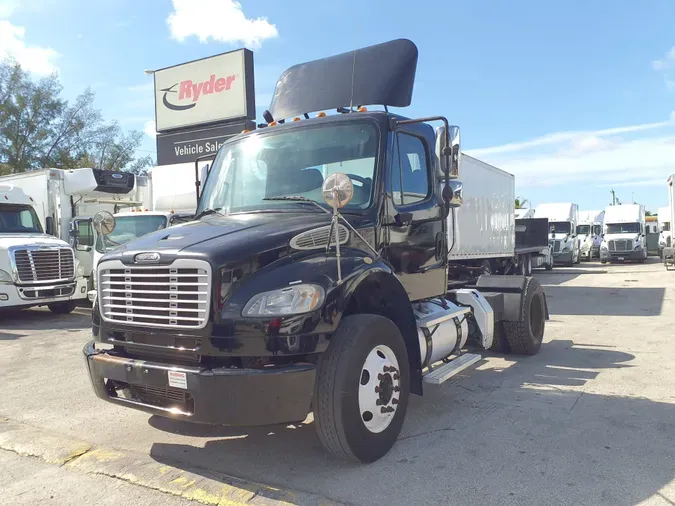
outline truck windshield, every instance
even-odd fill
[[[321,190],[325,178],[335,172],[343,172],[351,176],[354,186],[354,197],[346,209],[358,210],[367,208],[371,204],[374,171],[378,145],[378,133],[373,123],[366,121],[341,124],[327,124],[278,132],[274,132],[274,127],[269,127],[260,134],[254,134],[221,148],[210,171],[197,212],[213,209],[225,214],[229,213],[279,209],[298,207],[299,202],[263,200],[267,198],[286,196],[300,196],[325,206]]]
[[[627,233],[636,234],[640,232],[640,223],[622,223],[618,224],[607,224],[607,234],[618,234]]]
[[[549,222],[549,233],[555,232],[557,234],[570,234],[570,222]]]
[[[661,230],[664,231],[670,231],[670,223],[668,222],[663,222],[661,226]]]
[[[580,235],[586,235],[591,233],[591,226],[589,225],[581,225],[577,226],[577,234]]]
[[[96,249],[101,253],[108,251],[149,233],[166,228],[167,224],[167,217],[159,215],[146,215],[140,214],[131,216],[121,216],[116,218],[116,224],[112,233],[106,236],[100,235],[97,236]]]
[[[0,203],[0,233],[42,233],[43,230],[36,213],[32,206],[21,204],[4,204]]]

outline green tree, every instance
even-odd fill
[[[94,105],[95,94],[88,88],[71,103],[61,98],[62,87],[56,74],[36,81],[14,61],[0,61],[0,174],[21,172],[50,167],[70,169],[84,167],[92,167],[113,170],[127,170],[140,174],[154,163],[151,157],[135,158],[135,152],[142,142],[143,133],[138,131],[124,132],[116,122],[105,123],[100,112]]]
[[[515,207],[516,209],[520,209],[525,208],[525,203],[529,204],[529,202],[528,200],[521,197],[517,197],[515,200]]]

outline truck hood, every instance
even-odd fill
[[[45,234],[16,234],[0,233],[0,250],[6,250],[10,247],[14,246],[43,245],[68,247],[69,245],[64,241],[55,237]]]
[[[199,258],[207,260],[214,266],[221,266],[230,262],[286,247],[291,238],[302,232],[330,224],[331,215],[319,212],[275,212],[273,213],[253,213],[224,216],[218,215],[209,215],[200,220],[177,226],[167,228],[141,237],[105,254],[101,261],[116,259],[128,264],[132,264],[135,254],[143,252],[159,252],[163,263],[170,263],[178,256],[189,258]],[[348,216],[350,223],[356,228],[374,225],[366,217],[356,216]]]
[[[604,242],[607,242],[611,240],[630,240],[637,241],[641,238],[639,234],[629,233],[624,233],[622,234],[606,234],[604,238]]]

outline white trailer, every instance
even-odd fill
[[[540,239],[538,243],[516,244],[515,179],[513,175],[468,155],[462,153],[464,197],[462,207],[454,210],[448,217],[448,247],[449,269],[461,279],[456,272],[468,269],[477,274],[498,273],[502,274],[521,273],[529,274],[533,266],[543,265],[540,260],[542,250],[547,248],[546,239]]]
[[[0,183],[11,184],[21,189],[35,200],[39,220],[46,233],[71,243],[87,280],[92,281],[93,264],[94,232],[91,226],[91,218],[98,211],[105,210],[113,213],[129,207],[143,207],[148,196],[147,178],[129,173],[88,168],[71,170],[55,169],[46,169],[0,177]],[[86,292],[81,296],[86,298]]]
[[[602,264],[615,261],[636,260],[642,263],[647,259],[648,253],[646,238],[645,206],[639,204],[610,205],[605,209],[604,226],[604,235],[600,251],[600,256]]]
[[[518,208],[520,209],[515,209],[515,219],[529,219],[534,217],[535,215],[535,209],[529,208]]]
[[[544,203],[536,207],[535,214],[536,218],[547,218],[549,222],[549,234],[548,238],[556,264],[560,264],[571,266],[580,262],[581,255],[580,242],[578,238],[576,229],[579,218],[578,205],[573,203]]]
[[[64,241],[44,233],[44,229],[39,217],[39,207],[34,199],[17,186],[2,183],[0,187],[0,319],[6,310],[47,305],[52,312],[60,314],[69,313],[74,309],[76,299],[83,297],[86,289],[86,281],[82,275],[82,270],[72,248]]]
[[[593,211],[579,211],[579,223],[576,228],[577,234],[581,243],[581,258],[589,261],[594,257],[599,257],[600,248],[602,241],[602,231],[605,211],[591,210]]]

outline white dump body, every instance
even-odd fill
[[[463,184],[463,204],[448,216],[449,256],[450,261],[473,260],[488,258],[513,257],[515,250],[515,180],[513,175],[467,155],[463,154],[460,179]]]

